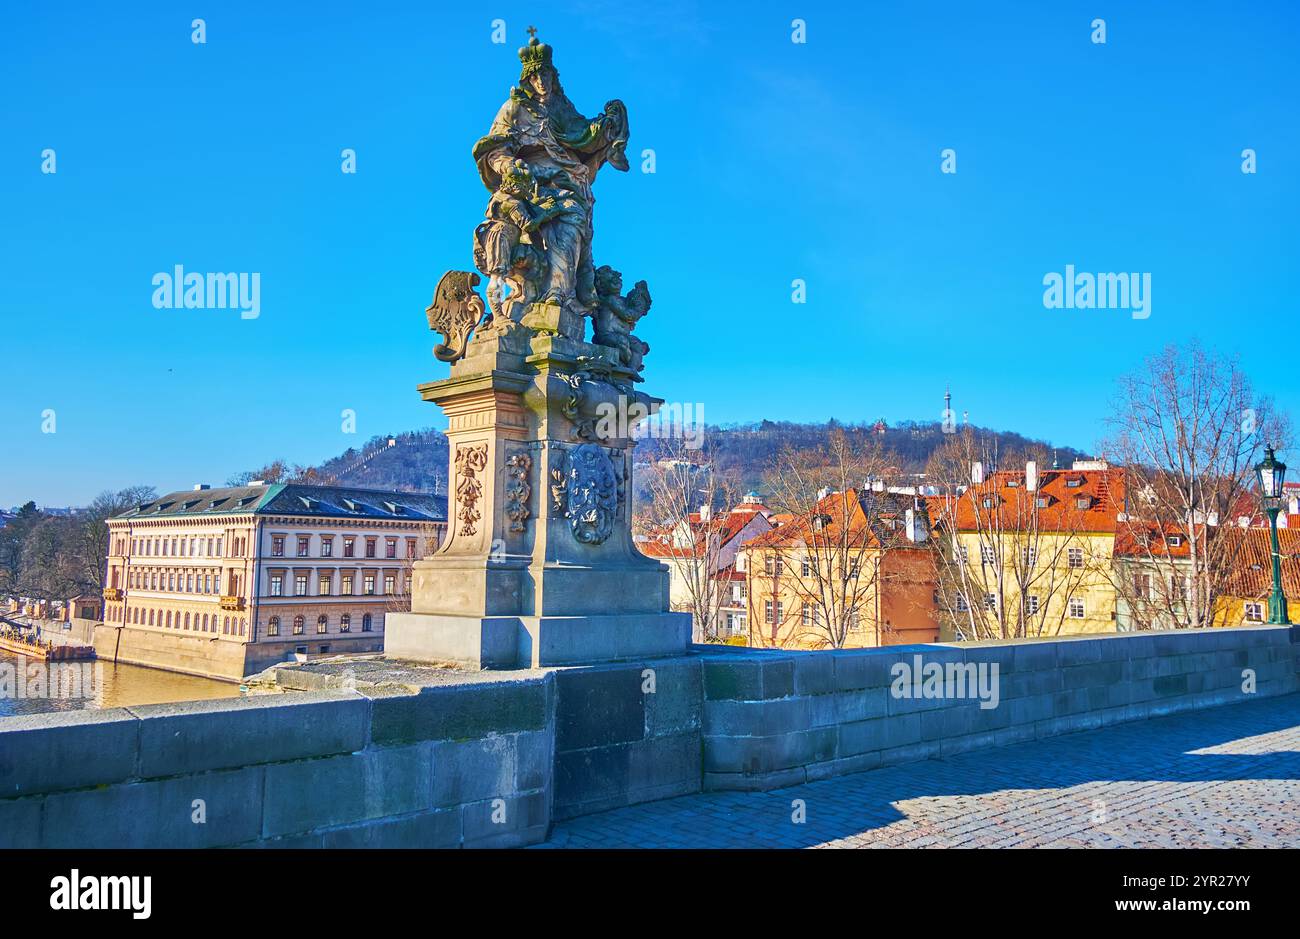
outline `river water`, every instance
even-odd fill
[[[0,717],[48,712],[237,697],[241,694],[237,684],[138,666],[100,661],[77,663],[47,663],[0,650]]]

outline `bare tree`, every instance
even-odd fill
[[[763,615],[758,622],[775,627],[767,637],[754,628],[756,617],[751,614],[751,644],[764,645],[791,641],[803,645],[843,648],[853,632],[871,624],[879,635],[878,604],[882,555],[902,536],[896,524],[897,506],[873,485],[883,479],[890,462],[878,441],[864,434],[850,434],[835,428],[824,446],[814,449],[782,448],[765,483],[769,504],[777,512],[794,517],[792,522],[754,540],[751,555],[762,558],[763,570],[751,570],[751,582],[764,585],[762,590],[751,590],[751,605],[773,610],[772,623]]]
[[[1120,501],[1118,475],[1109,470],[1078,472],[1048,468],[1046,450],[1033,448],[1022,454],[1004,454],[999,458],[1016,469],[1000,470],[988,440],[968,428],[955,435],[931,458],[927,475],[940,494],[929,499],[931,517],[942,535],[933,545],[939,576],[939,613],[959,639],[972,640],[1018,638],[1060,634],[1071,615],[1071,597],[1106,578],[1111,562],[1109,540],[1088,537],[1099,528],[1113,528]]]
[[[1253,519],[1258,512],[1253,469],[1267,444],[1283,450],[1290,442],[1290,423],[1267,398],[1258,397],[1236,359],[1210,353],[1194,344],[1186,348],[1171,346],[1146,360],[1141,369],[1122,379],[1109,423],[1111,435],[1104,445],[1107,456],[1126,465],[1129,499],[1121,533],[1125,540],[1124,561],[1115,566],[1114,588],[1128,606],[1135,628],[1213,626],[1221,598],[1236,566],[1243,539],[1222,536],[1222,526],[1237,525],[1240,518]]]
[[[708,436],[701,447],[692,448],[683,437],[666,437],[656,441],[654,462],[640,468],[642,490],[648,496],[632,523],[646,553],[668,564],[672,581],[672,609],[692,614],[695,641],[712,642],[721,640],[722,609],[729,604],[730,583],[716,577],[723,566],[724,533],[719,523],[720,516],[736,504],[738,494],[732,477],[717,470],[712,445]]]

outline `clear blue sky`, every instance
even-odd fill
[[[7,8],[0,36],[0,146],[2,381],[0,503],[82,504],[100,490],[144,482],[164,490],[223,479],[276,457],[315,463],[377,434],[443,423],[414,385],[444,375],[422,312],[443,269],[470,267],[471,233],[487,202],[469,154],[519,73],[516,52],[531,21],[551,45],[567,94],[586,115],[620,97],[630,110],[632,173],[603,172],[597,186],[595,258],[650,284],[655,305],[641,328],[651,347],[645,389],[674,401],[704,403],[707,421],[937,419],[945,384],[973,421],[1088,449],[1098,438],[1115,378],[1163,344],[1194,339],[1241,355],[1260,387],[1300,414],[1300,378],[1293,367],[1300,216],[1300,13],[1292,2],[1194,2],[664,3],[246,3],[18,4]],[[262,316],[242,321],[235,311],[153,309],[151,277],[179,263],[188,270],[260,272]],[[1070,263],[1079,270],[1151,272],[1153,314],[1044,309],[1042,277]],[[1260,320],[1286,329],[1268,348],[1258,341]],[[341,149],[357,150],[358,174],[340,173]],[[939,173],[942,149],[957,150],[957,175]],[[492,18],[507,20],[509,44],[491,43]],[[190,42],[192,17],[207,19],[207,44]],[[1107,44],[1089,41],[1093,17],[1107,19]],[[792,279],[807,280],[807,305],[790,303]],[[636,156],[654,148],[658,172],[641,174]],[[1240,152],[1257,150],[1259,173],[1242,174]],[[790,20],[807,20],[807,44],[792,44]],[[40,173],[43,149],[57,151],[57,174]],[[341,433],[342,409],[356,410],[357,434]],[[41,433],[44,410],[56,411],[56,434]]]

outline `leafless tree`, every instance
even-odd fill
[[[813,449],[782,448],[765,483],[768,502],[775,512],[791,516],[794,520],[757,540],[754,556],[763,558],[764,569],[751,571],[751,581],[767,585],[756,597],[751,590],[751,602],[758,613],[770,599],[773,611],[780,610],[779,622],[765,623],[765,617],[750,615],[752,643],[760,646],[789,640],[799,644],[843,648],[852,633],[869,623],[879,629],[876,614],[882,555],[903,536],[895,503],[873,485],[882,481],[892,464],[876,439],[835,429],[824,446]],[[756,618],[759,625],[776,626],[770,636],[755,628]]]
[[[1069,597],[1090,582],[1103,578],[1110,565],[1109,551],[1099,558],[1089,537],[1089,508],[1079,508],[1079,498],[1097,499],[1096,490],[1065,490],[1061,471],[1051,469],[1045,449],[1033,449],[1020,454],[995,454],[986,439],[971,429],[963,429],[935,452],[927,468],[927,478],[940,494],[929,499],[932,521],[941,534],[932,544],[939,575],[938,602],[941,616],[959,639],[972,640],[1020,638],[1059,634],[1066,623]],[[974,464],[980,465],[984,479],[972,478]],[[1015,469],[998,470],[998,460]],[[1029,462],[1034,464],[1034,477],[1026,471]]]
[[[691,447],[683,437],[665,437],[656,441],[654,462],[640,468],[640,486],[647,497],[633,520],[634,534],[642,539],[646,552],[668,564],[673,585],[672,609],[692,614],[695,641],[712,642],[721,640],[722,610],[729,604],[730,583],[714,576],[721,570],[723,541],[717,518],[736,505],[738,494],[733,477],[717,470],[711,439],[706,435],[702,447]]]
[[[1290,423],[1268,398],[1258,396],[1237,360],[1207,351],[1194,344],[1185,348],[1171,346],[1146,360],[1140,369],[1121,379],[1104,448],[1109,458],[1127,466],[1128,507],[1121,531],[1127,542],[1126,561],[1115,566],[1114,586],[1129,610],[1135,628],[1212,626],[1244,540],[1222,536],[1222,528],[1256,516],[1259,508],[1254,489],[1254,468],[1267,444],[1283,450],[1290,444]]]

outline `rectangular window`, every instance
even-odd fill
[[[417,538],[406,538],[406,557],[413,560],[416,556],[417,546]]]
[[[1036,547],[1027,547],[1023,549],[1023,559],[1026,568],[1031,569],[1036,566],[1037,552]]]
[[[273,536],[272,543],[272,557],[284,557],[284,536]]]
[[[809,558],[806,557],[801,560],[801,576],[805,577],[809,577],[813,575],[812,564]]]
[[[347,558],[355,557],[355,537],[344,537],[343,542],[343,556]]]
[[[354,591],[353,588],[354,576],[349,573],[342,575],[341,582],[341,595],[346,596],[352,596]]]
[[[1085,617],[1086,611],[1084,601],[1079,598],[1070,598],[1068,606],[1068,614],[1070,618],[1077,619],[1081,619]]]
[[[308,592],[308,575],[305,573],[295,573],[295,596],[306,596]]]
[[[327,573],[320,573],[319,578],[318,593],[322,596],[332,596],[332,575]]]
[[[1081,569],[1083,566],[1083,549],[1078,547],[1073,547],[1068,549],[1068,566],[1072,569]]]
[[[384,587],[383,591],[385,595],[393,595],[395,592],[395,576],[391,574],[384,574]]]
[[[958,612],[969,612],[969,607],[965,595],[961,593],[957,593],[955,597],[955,607]]]
[[[323,537],[321,539],[321,557],[332,557],[333,541],[332,537]]]
[[[363,591],[364,595],[374,595],[375,591],[376,578],[373,573],[365,573],[363,579]]]
[[[395,559],[397,555],[397,538],[387,538],[385,550],[386,552],[385,557],[389,559]]]
[[[1028,595],[1026,598],[1026,612],[1031,615],[1038,614],[1040,602],[1038,595]]]
[[[1136,573],[1134,576],[1134,589],[1135,597],[1141,599],[1149,599],[1151,592],[1151,578],[1150,574],[1144,573]]]
[[[365,548],[366,558],[376,558],[376,538],[367,538]]]
[[[310,539],[309,536],[299,536],[297,540],[297,557],[308,557]]]
[[[1263,611],[1263,604],[1259,602],[1248,602],[1244,604],[1244,616],[1246,622],[1255,623],[1262,623],[1264,618]]]
[[[993,546],[987,545],[981,546],[981,555],[982,563],[988,565],[993,565],[996,560],[996,554]]]
[[[813,625],[815,621],[815,609],[812,603],[803,603],[801,610],[801,625],[808,627]]]
[[[1171,577],[1170,590],[1171,599],[1179,601],[1186,600],[1188,595],[1188,584],[1185,578],[1175,576]]]
[[[992,593],[985,594],[984,605],[985,611],[995,611],[997,608],[997,599],[996,595]]]

